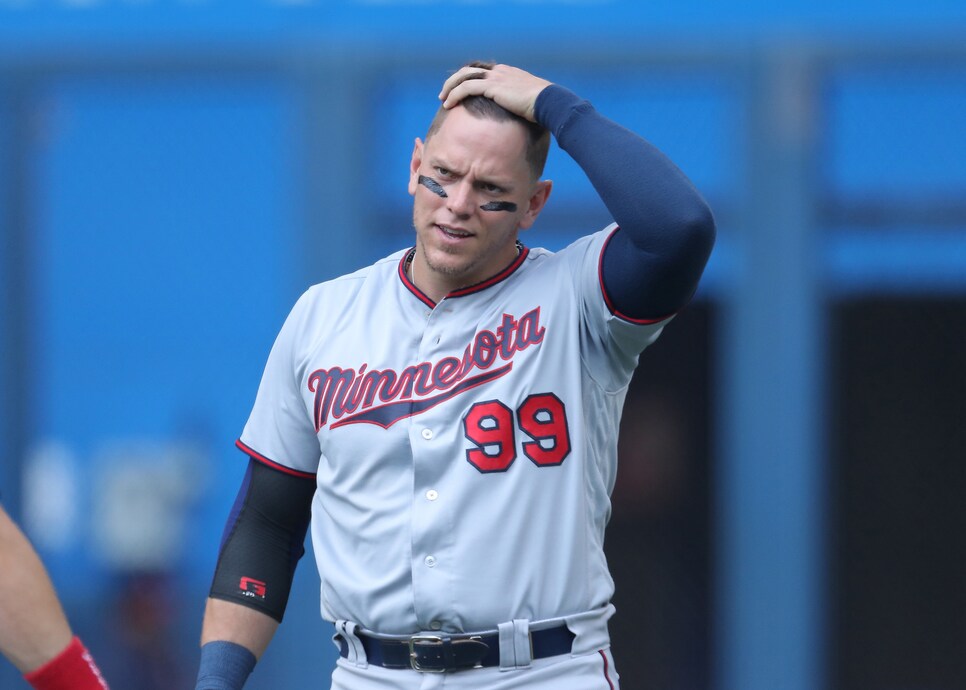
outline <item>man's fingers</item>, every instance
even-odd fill
[[[479,95],[490,98],[509,111],[534,122],[534,107],[537,96],[550,82],[517,68],[501,64],[496,64],[491,67],[475,65],[465,66],[453,74],[445,81],[439,96],[444,108],[452,108],[466,97]]]
[[[444,107],[450,107],[466,96],[472,93],[478,94],[483,92],[485,86],[478,91],[458,88],[469,82],[486,79],[488,72],[488,68],[466,66],[457,71],[446,80],[439,95],[440,100],[444,101]],[[456,97],[451,97],[454,90],[458,90]]]

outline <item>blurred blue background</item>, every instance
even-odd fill
[[[569,87],[670,154],[708,198],[719,222],[719,241],[696,299],[642,360],[622,428],[622,463],[607,548],[618,586],[614,647],[625,688],[748,690],[952,690],[966,681],[966,260],[966,3],[956,0],[742,3],[581,0],[72,1],[0,0],[0,438],[0,489],[6,509],[25,527],[47,564],[70,617],[116,688],[193,688],[200,620],[223,523],[244,471],[244,458],[233,446],[250,410],[265,358],[281,322],[301,290],[412,244],[406,170],[414,137],[424,135],[441,81],[463,62],[480,58],[515,64]],[[301,564],[285,621],[247,688],[325,687],[334,658],[330,627],[319,620],[318,580],[311,548]],[[524,242],[556,249],[609,221],[577,166],[554,148],[547,169],[555,196]],[[10,665],[0,659],[0,688],[26,687]]]

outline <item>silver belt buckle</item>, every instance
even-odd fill
[[[408,643],[411,667],[418,672],[427,673],[446,673],[446,668],[429,668],[421,666],[418,661],[416,650],[416,646],[441,646],[445,643],[443,637],[436,635],[415,635],[410,638]]]

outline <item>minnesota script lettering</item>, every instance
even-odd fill
[[[353,423],[369,423],[387,428],[399,420],[419,414],[466,391],[497,379],[511,371],[514,354],[543,341],[546,329],[540,325],[540,308],[536,307],[518,319],[506,313],[496,330],[480,330],[466,347],[462,357],[445,357],[434,363],[424,362],[408,366],[398,372],[394,369],[368,369],[366,362],[356,369],[336,366],[313,371],[307,380],[308,390],[314,394],[314,422],[317,433],[332,419],[330,429]],[[501,366],[493,368],[499,362],[506,362]]]

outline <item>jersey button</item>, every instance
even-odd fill
[[[426,492],[425,496],[427,500],[431,501],[435,501],[438,497],[438,491],[431,489]]]
[[[426,428],[422,429],[421,434],[424,439],[428,440],[432,439],[433,435],[433,431],[429,428]]]
[[[424,561],[427,567],[434,568],[437,563],[437,559],[433,556],[430,555],[425,558]]]
[[[435,621],[431,621],[429,625],[430,629],[435,630],[440,630],[442,627],[442,623],[439,621],[433,620]]]

